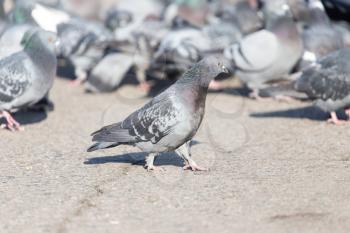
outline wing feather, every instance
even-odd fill
[[[24,94],[24,93],[31,84],[28,71],[24,68],[24,60],[27,58],[25,53],[19,53],[15,54],[4,59],[0,61],[0,103],[8,103],[19,97]]]

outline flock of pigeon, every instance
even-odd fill
[[[258,99],[265,97],[283,98],[300,97],[315,100],[316,105],[331,114],[330,123],[341,124],[335,112],[343,108],[350,118],[350,27],[346,21],[331,21],[324,6],[332,13],[337,10],[349,20],[350,3],[342,0],[242,0],[235,1],[225,0],[210,1],[206,0],[141,0],[115,0],[115,6],[102,14],[102,20],[82,18],[71,9],[67,10],[60,1],[30,0],[14,0],[11,10],[6,10],[2,0],[0,10],[0,115],[5,121],[2,127],[13,131],[22,129],[20,124],[11,116],[11,112],[51,104],[48,97],[58,69],[68,65],[74,67],[75,84],[83,85],[89,92],[108,92],[116,90],[127,75],[132,74],[138,79],[140,89],[147,91],[151,86],[149,79],[178,79],[175,83],[144,106],[130,115],[123,121],[103,128],[92,134],[94,143],[87,151],[94,151],[124,144],[136,146],[147,153],[146,166],[148,170],[155,170],[154,159],[161,152],[175,150],[185,161],[185,169],[196,171],[207,170],[195,164],[190,153],[190,141],[196,133],[203,119],[207,92],[211,89],[217,90],[223,88],[218,78],[225,74],[239,78],[244,86],[250,90],[250,97]]]

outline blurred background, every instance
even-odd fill
[[[256,63],[255,70],[264,65],[265,55],[274,54],[277,45],[284,45],[284,58],[289,57],[290,61],[282,64],[274,70],[264,82],[277,79],[302,70],[315,60],[337,49],[350,46],[349,17],[349,2],[345,0],[221,0],[214,1],[198,0],[146,0],[140,1],[127,0],[3,0],[0,48],[0,57],[5,57],[21,49],[20,42],[25,32],[34,26],[57,33],[61,44],[57,50],[58,64],[58,76],[74,80],[73,85],[83,85],[87,92],[108,92],[116,90],[127,77],[132,77],[143,92],[148,93],[152,88],[163,80],[176,80],[185,70],[205,56],[213,54],[222,55],[234,66],[240,62],[235,51],[238,44],[250,62]],[[254,92],[262,86],[249,83],[242,72],[235,72],[236,76]],[[220,90],[224,88],[219,78],[210,85],[211,90]],[[271,35],[280,40],[275,43]],[[292,21],[290,25],[283,21]],[[276,22],[281,22],[279,27]]]

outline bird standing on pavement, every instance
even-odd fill
[[[57,61],[55,53],[56,45],[56,35],[50,32],[39,30],[29,30],[24,36],[22,42],[24,50],[0,60],[0,117],[4,117],[7,123],[1,126],[3,128],[7,128],[12,131],[21,129],[19,123],[11,116],[10,111],[22,109],[34,105],[47,95],[52,86],[56,72]]]
[[[210,56],[197,63],[190,69],[174,84],[153,99],[143,107],[130,115],[124,121],[104,127],[92,134],[93,139],[96,143],[89,148],[88,152],[117,146],[123,144],[132,145],[136,146],[148,154],[146,161],[146,166],[148,170],[155,170],[154,159],[159,153],[175,150],[185,161],[185,165],[184,169],[191,169],[195,171],[207,170],[197,165],[190,155],[190,142],[196,133],[202,121],[205,110],[205,102],[209,84],[214,78],[223,73],[229,73],[223,62],[220,58]]]
[[[346,48],[334,52],[322,58],[314,65],[305,70],[302,75],[295,83],[294,87],[298,91],[306,93],[309,98],[316,100],[315,104],[323,110],[331,113],[331,119],[328,121],[335,124],[340,124],[343,122],[336,116],[336,111],[344,108],[348,116],[350,116],[350,48]]]
[[[303,47],[302,40],[296,25],[293,19],[289,8],[285,1],[282,0],[278,1],[265,1],[266,23],[266,29],[253,33],[247,36],[239,43],[233,45],[226,49],[225,56],[235,64],[235,75],[238,77],[252,90],[251,97],[259,98],[259,89],[266,87],[267,83],[273,81],[280,80],[290,72],[296,64],[302,55]]]

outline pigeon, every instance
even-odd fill
[[[112,9],[107,12],[107,13],[104,21],[105,25],[109,30],[114,31],[120,28],[126,27],[128,25],[133,21],[133,17],[132,13],[124,10],[114,9]]]
[[[114,28],[114,36],[117,41],[132,41],[133,32],[138,29],[143,27],[143,22],[149,18],[160,18],[163,11],[164,6],[161,1],[157,0],[145,0],[141,1],[137,0],[121,0],[118,1],[114,10],[112,9],[110,12],[116,11],[115,16],[117,17],[117,21],[122,24],[118,27]],[[130,19],[127,19],[123,24],[124,19],[120,18],[125,16],[125,13],[129,15]]]
[[[175,151],[185,160],[185,165],[184,169],[191,169],[194,171],[201,171],[205,169],[197,165],[190,155],[190,142],[201,124],[204,114],[206,97],[209,83],[217,76],[223,73],[228,73],[228,68],[225,67],[225,61],[216,56],[209,56],[197,63],[182,76],[183,77],[140,109],[128,116],[124,121],[104,127],[92,134],[92,140],[97,142],[88,149],[88,152],[117,146],[123,144],[136,146],[148,154],[146,161],[146,166],[148,170],[157,170],[153,163],[155,156],[162,152]]]
[[[56,72],[57,61],[55,53],[57,37],[54,33],[40,30],[29,30],[24,36],[22,42],[24,46],[23,50],[19,52],[0,60],[0,115],[5,118],[7,123],[2,126],[4,128],[6,127],[12,131],[21,129],[20,124],[11,116],[10,111],[13,111],[29,107],[37,103],[47,95],[52,86]]]
[[[294,87],[296,91],[306,93],[309,98],[316,100],[315,104],[324,111],[332,113],[329,122],[336,124],[340,124],[343,122],[336,116],[336,111],[344,108],[348,116],[350,116],[350,48],[344,48],[331,53],[320,59],[316,64],[311,66],[304,71],[299,79],[296,80]]]
[[[299,70],[303,69],[309,65],[317,61],[317,59],[326,55],[343,47],[342,34],[335,29],[332,25],[326,13],[322,4],[319,0],[310,0],[308,4],[309,12],[309,19],[305,26],[303,33],[304,49],[304,53],[301,61],[299,65]]]
[[[237,25],[240,30],[242,34],[247,35],[254,32],[259,30],[262,29],[263,25],[263,21],[261,16],[260,16],[258,11],[252,7],[248,1],[239,1],[239,2],[233,5],[234,4],[225,4],[223,8],[220,13],[220,17],[223,21],[227,21],[232,22]]]
[[[110,92],[116,89],[122,81],[127,73],[132,67],[134,63],[134,58],[132,54],[122,53],[112,53],[107,55],[96,65],[87,79],[85,85],[86,90],[90,92]]]
[[[12,13],[12,17],[18,23],[24,22],[39,26],[45,30],[56,32],[61,40],[60,48],[58,50],[59,54],[58,55],[69,60],[75,67],[75,74],[77,78],[77,83],[79,83],[86,79],[90,71],[99,61],[104,56],[104,52],[107,46],[113,39],[113,34],[99,22],[91,21],[73,17],[69,14],[63,11],[40,4],[32,0],[16,0],[15,8]],[[50,17],[50,21],[46,19]]]
[[[287,4],[283,4],[275,6],[276,1],[266,1],[265,6],[267,6],[266,12],[266,29],[253,33],[245,37],[238,43],[228,47],[224,53],[226,58],[230,59],[235,66],[235,74],[252,90],[251,97],[259,98],[259,89],[266,87],[268,82],[279,80],[289,73],[297,63],[301,56],[303,50],[303,46],[301,37],[297,27],[292,17]]]
[[[110,35],[102,29],[97,26],[93,28],[93,25],[87,24],[80,21],[71,20],[70,22],[66,23],[59,24],[57,29],[60,42],[59,55],[63,58],[67,59],[74,65],[75,69],[75,75],[77,79],[77,83],[81,82],[86,80],[90,71],[94,68],[103,57],[105,55],[105,51],[109,44],[112,40],[112,35]]]

